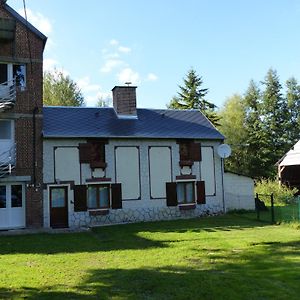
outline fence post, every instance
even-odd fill
[[[274,206],[274,197],[272,192],[271,197],[271,221],[273,225],[275,222]]]
[[[259,200],[258,193],[256,193],[255,203],[255,207],[257,214],[257,219],[260,220],[259,204],[258,202]]]

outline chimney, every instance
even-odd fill
[[[113,97],[113,106],[119,118],[129,117],[135,118],[137,117],[136,104],[136,86],[116,86],[112,89]]]

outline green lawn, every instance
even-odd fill
[[[0,236],[0,299],[160,299],[299,299],[300,291],[300,231],[286,225],[272,226],[233,214],[225,216],[186,220],[134,224],[97,228],[91,232],[66,234],[44,234],[21,236]]]

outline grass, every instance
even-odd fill
[[[90,232],[66,234],[44,234],[21,236],[0,236],[0,299],[182,299],[299,299],[300,289],[300,233],[298,228],[284,225],[273,226],[238,215],[233,214],[224,216],[197,219],[135,224],[97,228]]]

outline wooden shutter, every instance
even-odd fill
[[[87,211],[87,186],[85,185],[75,185],[74,188],[74,211],[76,212],[83,211]]]
[[[205,182],[203,181],[197,181],[196,186],[197,184],[197,203],[200,204],[204,204],[206,203],[205,190]]]
[[[201,144],[199,143],[191,143],[190,146],[190,157],[192,161],[201,161]]]
[[[84,143],[86,144],[80,143],[79,146],[79,155],[80,163],[90,163],[91,151],[91,144],[89,143]]]
[[[167,206],[177,206],[178,204],[177,198],[177,194],[176,183],[174,182],[167,182],[166,185],[167,204]]]
[[[121,183],[114,183],[116,184],[111,184],[112,205],[112,209],[121,209],[122,207],[122,196]]]

